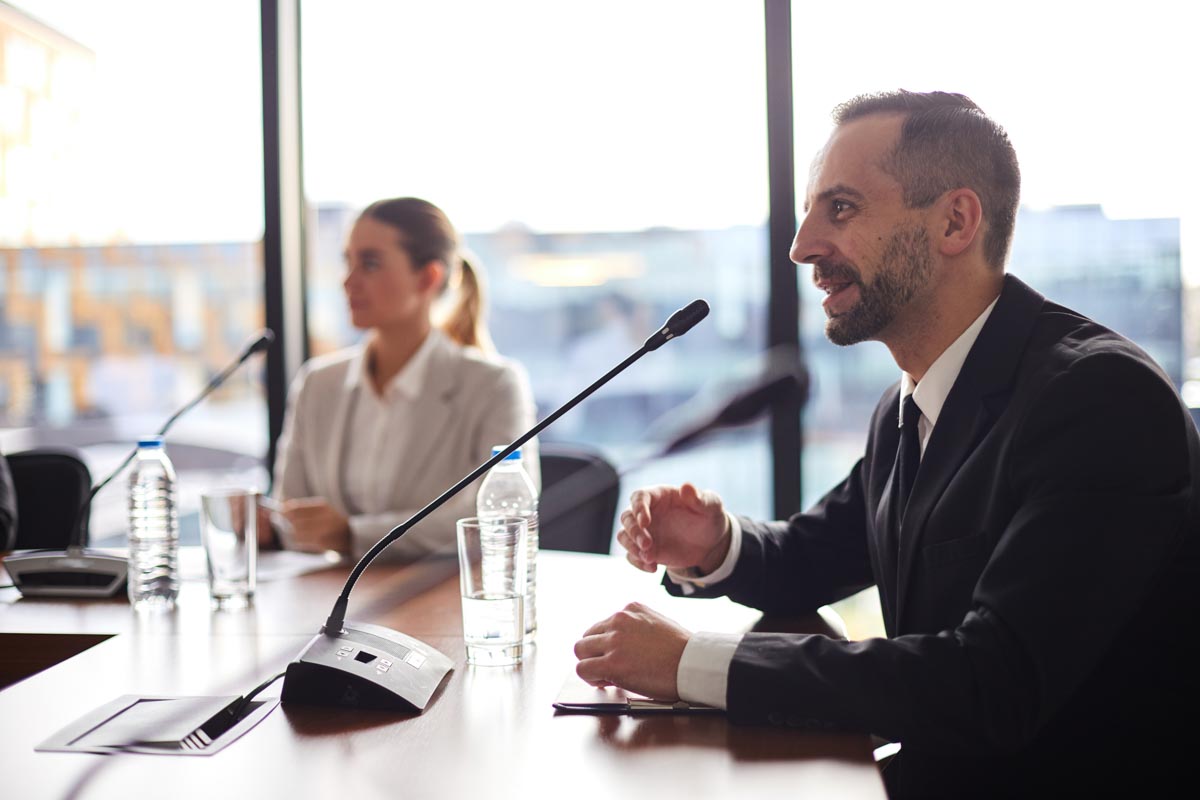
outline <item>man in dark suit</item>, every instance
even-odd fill
[[[590,628],[576,646],[580,677],[650,695],[718,705],[735,721],[868,732],[903,744],[883,775],[895,796],[1075,796],[1184,773],[1197,701],[1196,670],[1183,660],[1200,617],[1200,439],[1172,384],[1149,357],[1126,339],[1044,298],[1004,271],[1019,197],[1017,158],[1003,130],[961,94],[899,92],[856,98],[835,110],[836,129],[814,163],[792,260],[813,265],[813,281],[826,292],[827,336],[838,345],[878,339],[889,348],[903,374],[877,404],[863,457],[845,480],[808,512],[767,524],[726,514],[718,497],[688,484],[635,491],[618,536],[632,564],[649,572],[667,566],[666,586],[674,595],[721,596],[770,612],[803,613],[876,584],[889,638],[850,642],[815,635],[691,633],[647,608],[635,604]]]

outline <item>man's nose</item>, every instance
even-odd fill
[[[810,215],[806,215],[799,227],[793,241],[789,255],[792,261],[798,264],[810,264],[829,256],[833,250],[827,239],[820,235],[817,226]]]

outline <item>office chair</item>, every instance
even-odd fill
[[[620,489],[620,478],[613,466],[596,451],[581,446],[542,441],[539,445],[542,488],[539,504],[540,548],[602,554],[609,554],[613,535]]]
[[[91,477],[87,465],[72,451],[59,449],[37,449],[6,455],[13,481],[19,525],[14,549],[62,549],[71,544],[86,544],[88,536],[88,521],[86,513],[79,520],[79,511],[91,491]],[[79,526],[76,539],[72,534],[77,521]]]

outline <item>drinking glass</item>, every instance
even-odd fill
[[[207,565],[207,572],[211,599],[215,608],[244,608],[252,603],[256,581],[257,541],[257,502],[259,495],[256,489],[231,488],[209,490],[201,494],[201,530]]]
[[[457,529],[464,636],[468,662],[477,665],[512,665],[521,663],[523,654],[527,521],[522,517],[475,517],[457,520]]]

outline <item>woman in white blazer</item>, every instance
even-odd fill
[[[478,275],[461,254],[458,235],[441,209],[416,197],[378,201],[364,210],[351,229],[345,253],[347,270],[344,286],[354,327],[369,331],[362,344],[307,362],[292,384],[283,431],[278,444],[273,493],[291,529],[283,539],[288,547],[310,551],[334,550],[359,557],[392,528],[431,501],[490,456],[492,446],[509,443],[534,424],[534,407],[526,376],[519,365],[496,356],[482,320],[483,299]],[[387,549],[380,557],[405,560],[455,552],[455,520],[474,515],[478,482],[442,506]],[[450,285],[458,295],[454,307],[440,326],[433,323],[434,304]],[[533,440],[522,447],[523,464],[537,482],[539,476],[536,444]]]

